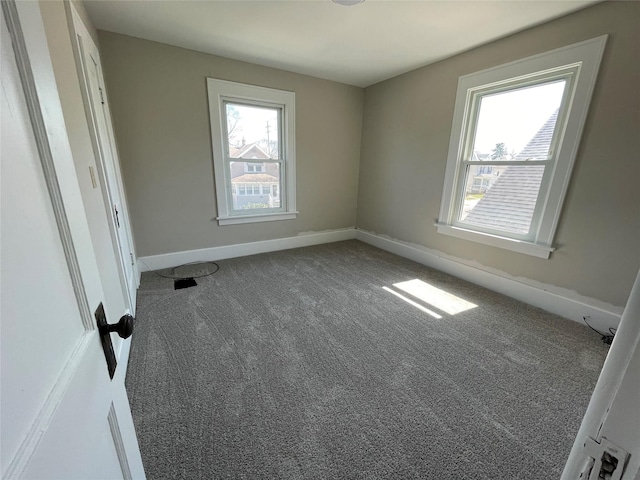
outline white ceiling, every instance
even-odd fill
[[[277,68],[363,87],[367,86],[591,5],[600,0],[526,1],[505,0],[497,1],[436,1],[368,0],[361,4],[349,7],[337,5],[330,0],[249,1],[233,0],[219,1],[85,0],[85,5],[96,28],[133,36],[244,61]]]

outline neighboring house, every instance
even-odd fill
[[[279,182],[280,176],[278,163],[268,161],[271,157],[256,142],[235,147],[230,146],[229,157],[244,161],[235,161],[230,164],[231,174],[233,208],[237,210],[245,208],[280,208],[280,193]]]
[[[472,155],[472,160],[475,161],[486,161],[491,160],[491,155],[487,153],[482,153],[476,150],[475,149]]]
[[[466,192],[473,194],[483,194],[489,190],[506,168],[505,166],[491,165],[482,165],[477,168],[475,175],[469,175],[466,184]],[[472,161],[487,161],[491,160],[491,155],[487,153],[481,153],[475,150],[472,155]]]
[[[510,232],[521,234],[528,234],[535,207],[545,167],[541,165],[526,165],[527,160],[547,158],[548,153],[558,115],[557,109],[532,138],[520,153],[512,159],[523,161],[522,166],[507,166],[489,188],[484,196],[467,215],[464,220],[466,222]]]
[[[498,178],[499,172],[492,173],[491,171],[487,173],[481,173],[469,179],[470,185],[467,186],[467,192],[474,194],[478,194],[487,192],[493,185]],[[492,166],[487,166],[491,170]]]

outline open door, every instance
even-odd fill
[[[1,249],[2,265],[0,280],[2,293],[1,316],[1,465],[2,479],[141,479],[145,477],[124,385],[124,370],[116,368],[114,378],[110,377],[95,316],[103,299],[102,287],[68,141],[38,3],[3,0],[0,43],[2,76],[1,115]],[[112,324],[119,319],[107,319]]]
[[[139,276],[135,262],[135,255],[126,199],[115,141],[99,51],[87,29],[71,2],[65,4],[72,28],[73,46],[86,114],[98,170],[98,176],[105,206],[115,254],[119,261],[121,282],[124,295],[128,300],[130,311],[135,314],[135,299]]]

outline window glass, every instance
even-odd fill
[[[261,107],[236,103],[225,102],[226,116],[227,138],[229,149],[229,156],[233,158],[254,159],[279,159],[280,108]],[[249,167],[256,168],[251,163]]]
[[[280,176],[280,163],[276,162],[266,162],[260,165],[260,171],[252,171],[251,164],[246,164],[247,167],[245,172],[245,162],[231,162],[230,165],[232,186],[239,185],[238,193],[235,195],[235,187],[232,191],[232,205],[233,211],[244,212],[249,209],[269,209],[280,208],[281,204],[281,199],[276,195],[281,181]]]
[[[459,218],[461,222],[489,229],[526,236],[529,233],[545,168],[543,165],[511,165],[504,167],[496,167],[505,169],[499,177],[495,173],[481,174],[477,175],[478,165],[469,165],[467,169],[465,200]]]
[[[565,80],[557,81],[480,96],[479,101],[479,111],[472,152],[477,160],[544,160],[548,158],[553,134],[566,84]],[[544,135],[538,134],[544,127]]]

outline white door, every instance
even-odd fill
[[[1,79],[0,202],[1,260],[0,283],[2,300],[0,308],[1,398],[0,414],[1,432],[0,464],[2,479],[143,479],[144,473],[124,385],[124,372],[119,368],[111,381],[93,314],[104,297],[52,70],[38,2],[3,1],[1,28]]]
[[[87,112],[87,117],[98,167],[98,174],[110,224],[110,228],[116,257],[120,259],[120,269],[123,292],[129,303],[130,310],[134,312],[138,275],[135,263],[135,257],[128,212],[112,127],[111,118],[106,95],[102,70],[98,49],[72,4],[68,4],[71,11],[76,44],[74,48],[76,60],[80,67],[81,86]]]

